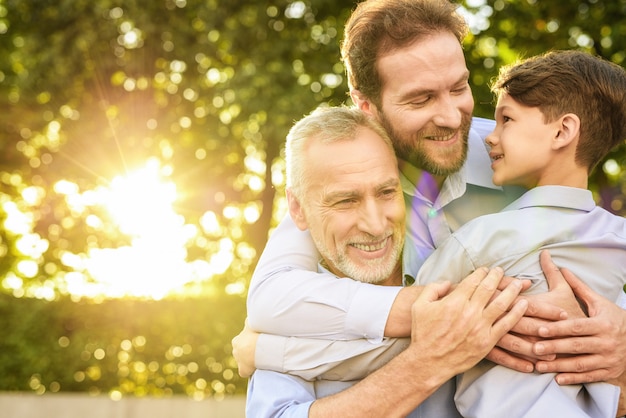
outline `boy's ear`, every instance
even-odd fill
[[[558,131],[554,139],[553,144],[553,149],[559,149],[567,146],[579,138],[580,132],[580,119],[576,114],[568,113],[559,118],[557,122]]]
[[[289,212],[291,217],[298,228],[303,231],[307,230],[308,226],[304,212],[300,203],[296,197],[293,194],[290,189],[286,189],[286,194]]]

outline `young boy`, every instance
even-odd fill
[[[530,190],[499,213],[480,217],[462,227],[430,256],[420,270],[417,279],[419,284],[441,279],[455,280],[479,266],[501,266],[507,275],[531,280],[534,284],[527,292],[537,293],[549,290],[539,266],[539,251],[548,249],[556,265],[567,268],[586,280],[590,287],[610,300],[618,301],[623,295],[623,287],[626,280],[626,220],[596,206],[587,185],[588,174],[608,152],[626,138],[626,72],[622,67],[579,51],[556,51],[528,59],[516,65],[502,69],[492,89],[497,97],[496,128],[486,139],[492,160],[493,180],[496,185],[518,185]],[[504,416],[511,417],[582,416],[615,417],[619,392],[617,387],[604,383],[558,386],[552,374],[524,374],[484,361],[458,378],[455,400],[460,413],[466,417]],[[447,265],[446,278],[438,274],[441,265]]]

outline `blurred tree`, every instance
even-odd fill
[[[133,244],[137,237],[121,226],[118,218],[94,193],[113,187],[116,177],[127,175],[155,160],[159,177],[176,185],[174,209],[187,232],[182,257],[191,264],[205,262],[223,253],[223,268],[216,273],[202,264],[194,270],[197,279],[184,289],[197,296],[239,301],[220,308],[228,318],[244,318],[244,295],[251,273],[271,229],[284,212],[281,148],[290,125],[321,103],[341,104],[348,98],[344,69],[338,58],[344,22],[356,2],[352,0],[161,0],[152,2],[135,0],[0,0],[0,254],[0,291],[13,295],[53,299],[70,292],[77,273],[94,281],[84,263],[91,251],[121,248]],[[472,30],[464,45],[479,116],[491,117],[494,105],[487,85],[502,64],[550,49],[582,48],[625,66],[626,52],[626,0],[565,0],[558,2],[531,0],[463,0],[461,4]],[[626,149],[622,145],[592,175],[591,186],[602,205],[618,214],[625,215]],[[150,223],[154,233],[149,238],[169,250],[168,224],[159,220]],[[133,223],[162,210],[149,200]],[[225,347],[238,329],[220,330],[218,347]],[[131,192],[121,212],[130,213],[141,204]],[[156,252],[149,263],[157,266],[162,253]],[[20,341],[12,340],[7,346],[20,351]],[[148,285],[153,270],[144,265]],[[23,343],[37,340],[29,333]],[[17,328],[11,338],[19,338],[21,328]],[[36,356],[26,349],[25,358]]]

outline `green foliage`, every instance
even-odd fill
[[[284,183],[280,176],[284,138],[292,123],[321,103],[340,104],[347,100],[347,86],[338,51],[344,23],[356,1],[350,0],[172,0],[150,1],[128,0],[0,0],[0,263],[0,324],[6,333],[0,341],[0,390],[83,391],[141,395],[184,393],[194,396],[218,396],[243,392],[246,382],[238,378],[229,350],[230,339],[243,327],[246,287],[269,232],[282,213],[280,203]],[[95,281],[80,263],[94,250],[123,249],[138,239],[122,229],[116,218],[104,205],[71,201],[78,196],[87,201],[92,191],[110,188],[115,177],[133,172],[151,160],[159,161],[159,176],[177,185],[176,213],[194,233],[184,244],[184,258],[190,265],[209,260],[224,250],[227,267],[187,284],[178,298],[159,301],[72,299],[69,283],[76,273]],[[494,109],[488,83],[502,64],[549,49],[582,48],[623,65],[626,59],[626,0],[567,0],[556,2],[533,0],[464,1],[473,31],[464,43],[478,115],[490,118]],[[590,185],[600,204],[616,213],[626,215],[626,147],[619,148],[593,174]],[[162,223],[155,221],[153,241],[165,245],[172,240]],[[141,279],[152,278],[154,262],[137,261],[144,270]],[[65,180],[78,191],[69,195],[56,186]],[[205,227],[206,218],[214,219],[214,227]],[[146,209],[146,217],[160,208]]]
[[[0,317],[2,321],[3,337],[0,342],[0,390],[19,390],[39,393],[63,391],[81,391],[93,393],[107,393],[114,397],[125,396],[162,396],[174,394],[185,394],[196,399],[244,393],[245,383],[238,375],[236,364],[230,353],[230,342],[243,322],[244,316],[241,308],[233,312],[232,305],[240,306],[242,301],[240,296],[205,298],[167,299],[159,301],[145,301],[122,299],[94,303],[85,301],[75,302],[68,298],[50,302],[33,299],[20,299],[0,294]]]

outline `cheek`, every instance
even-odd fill
[[[354,222],[353,218],[344,214],[335,214],[332,216],[325,218],[321,225],[325,242],[330,246],[334,247],[336,243],[345,240]]]
[[[473,112],[474,104],[474,100],[470,90],[468,93],[462,97],[462,103],[460,107],[465,113],[471,113]]]
[[[400,228],[404,228],[406,217],[406,210],[404,204],[404,198],[402,197],[390,203],[387,208],[387,217],[395,226]]]

